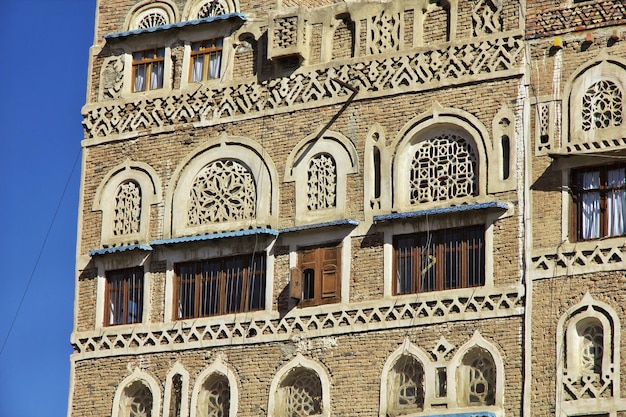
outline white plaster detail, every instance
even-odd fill
[[[119,246],[140,243],[146,243],[149,239],[151,205],[158,203],[162,192],[158,175],[150,166],[144,163],[127,160],[110,170],[103,178],[95,193],[92,210],[102,211],[101,241],[102,247]],[[131,193],[128,196],[124,189]]]
[[[584,64],[575,71],[567,82],[564,91],[564,96],[569,98],[565,103],[563,125],[569,127],[563,130],[562,151],[573,153],[599,151],[609,148],[626,148],[626,138],[623,132],[622,120],[626,112],[626,101],[622,98],[626,87],[626,59],[602,54],[595,59]],[[605,107],[605,111],[597,112],[599,104]]]
[[[557,363],[557,405],[556,416],[567,416],[580,412],[609,413],[614,416],[615,411],[626,404],[626,398],[620,398],[620,338],[621,333],[618,315],[610,305],[595,299],[587,292],[580,302],[568,309],[559,321],[557,329],[556,351]]]
[[[389,212],[391,209],[391,163],[392,153],[386,144],[386,137],[384,129],[380,124],[375,123],[370,127],[365,141],[363,182],[364,180],[364,212],[372,214],[382,212]]]
[[[236,417],[237,413],[239,397],[239,380],[232,367],[225,363],[223,359],[218,356],[212,364],[201,372],[196,378],[191,399],[190,417],[215,417],[219,416],[228,417]],[[224,414],[225,409],[220,407],[221,413],[215,407],[216,403],[222,405],[226,394],[228,397],[228,415]],[[228,387],[223,386],[227,381]],[[227,389],[227,394],[222,390]],[[215,386],[216,381],[219,386]]]
[[[313,416],[330,417],[330,376],[325,367],[316,361],[306,358],[299,353],[290,362],[281,367],[274,377],[270,386],[267,417],[278,417],[291,414],[284,414],[286,410],[291,409],[294,400],[301,405],[306,404],[306,412],[301,415],[306,416]],[[308,387],[296,384],[298,373],[306,377],[304,382],[308,382]],[[321,398],[316,398],[314,393],[321,391]],[[314,385],[319,383],[319,388]],[[318,380],[314,381],[316,376]]]
[[[478,407],[482,410],[493,411],[501,415],[504,399],[504,384],[505,378],[503,361],[496,346],[483,338],[479,331],[475,331],[470,340],[460,347],[450,362],[448,374],[448,394],[450,403],[460,407]]]
[[[148,373],[141,371],[137,368],[119,384],[113,400],[112,417],[159,417],[161,406],[161,396],[160,383]]]
[[[176,362],[171,368],[167,375],[164,394],[163,417],[170,417],[189,416],[189,373],[180,362]],[[177,400],[176,396],[172,396],[174,388],[175,389],[174,377],[180,377],[181,386],[180,395],[180,404],[173,403]],[[179,406],[178,414],[171,413],[171,410],[175,410]]]
[[[127,16],[124,26],[126,30],[144,29],[151,27],[174,23],[179,21],[178,9],[174,2],[170,0],[161,0],[157,1],[149,0],[144,0],[136,5]]]
[[[187,0],[182,14],[184,20],[192,20],[222,14],[237,12],[239,11],[238,0]]]
[[[523,286],[499,286],[470,288],[383,298],[379,300],[346,304],[342,303],[330,304],[303,309],[293,309],[282,318],[277,311],[261,311],[252,313],[200,318],[192,320],[180,320],[175,322],[138,324],[130,326],[112,326],[90,331],[73,332],[71,340],[75,350],[73,360],[129,354],[177,351],[222,346],[241,345],[289,340],[305,332],[308,338],[323,337],[385,329],[402,328],[453,321],[467,321],[491,318],[518,316],[522,314],[525,296]]]
[[[172,177],[166,198],[165,224],[171,224],[167,221],[171,218],[172,229],[171,236],[184,236],[263,227],[267,227],[275,223],[277,212],[278,187],[276,181],[276,172],[273,164],[267,155],[257,143],[242,137],[231,137],[224,134],[219,137],[209,139],[189,154],[179,165]],[[218,217],[219,221],[190,223],[188,208],[189,196],[199,175],[215,163],[224,163],[224,161],[233,161],[239,166],[244,167],[254,184],[254,190],[256,194],[255,214],[249,213],[245,216]],[[165,230],[166,237],[170,237],[168,231]],[[215,209],[214,205],[206,210],[211,210]],[[235,198],[229,194],[228,198]]]
[[[287,159],[285,170],[285,182],[296,182],[296,225],[341,219],[344,215],[344,209],[346,205],[346,187],[347,175],[358,172],[358,161],[356,148],[352,142],[343,135],[330,131],[324,131],[309,136],[298,143],[294,148]],[[330,164],[330,171],[320,166]],[[312,165],[318,168],[312,169]]]
[[[518,175],[516,154],[517,144],[517,136],[515,131],[516,117],[512,110],[508,106],[503,105],[494,117],[492,124],[493,151],[491,155],[490,164],[490,171],[496,170],[497,172],[490,172],[489,181],[490,179],[489,192],[498,192],[514,190],[517,184],[517,175]],[[508,175],[505,179],[504,173],[507,171]],[[497,178],[497,182],[492,180]],[[508,149],[505,145],[508,144]]]

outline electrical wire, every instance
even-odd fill
[[[53,226],[59,212],[62,203],[81,154],[81,149],[79,148],[74,161],[72,168],[68,177],[49,225],[39,251],[25,288],[18,305],[4,340],[0,349],[0,356],[1,356],[8,341],[20,312],[27,294],[44,251]]]

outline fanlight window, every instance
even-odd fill
[[[577,326],[577,331],[579,339],[579,346],[580,370],[583,375],[601,374],[602,370],[603,346],[603,342],[604,333],[601,323],[597,320],[587,320],[580,322]]]
[[[188,226],[197,226],[209,223],[214,223],[252,219],[256,217],[256,185],[251,171],[239,161],[228,159],[221,159],[213,162],[205,166],[196,177],[191,188],[188,210]]]
[[[127,417],[151,417],[152,413],[153,400],[151,390],[141,381],[136,381],[127,387],[124,391],[124,395],[121,403],[120,404],[120,416]]]
[[[622,112],[623,105],[622,90],[614,83],[607,80],[603,80],[595,83],[588,89],[583,97],[582,118],[582,127],[584,131],[621,126],[623,117]]]
[[[402,356],[396,363],[390,372],[388,388],[388,415],[393,417],[399,415],[422,411],[424,406],[424,372],[421,363],[411,356]]]
[[[307,195],[308,199],[307,204],[308,210],[315,210],[335,207],[337,200],[337,166],[333,157],[327,153],[322,153],[311,159],[309,164],[307,186]]]
[[[133,181],[127,181],[119,186],[115,195],[115,204],[113,224],[113,235],[118,236],[140,232],[141,200],[141,190],[138,184]]]
[[[168,18],[164,11],[157,9],[153,9],[144,14],[140,19],[137,24],[137,29],[143,29],[160,26],[168,24]]]
[[[226,14],[229,12],[228,7],[221,1],[217,0],[213,0],[206,3],[200,8],[197,17],[198,19]]]
[[[303,368],[295,368],[285,377],[278,390],[277,395],[277,408],[275,415],[283,417],[295,417],[314,416],[321,415],[322,411],[322,388],[320,378],[314,371]]]
[[[198,400],[197,417],[228,417],[230,409],[230,387],[227,379],[224,375],[215,374],[204,382],[202,390],[199,395]]]
[[[468,406],[489,406],[495,404],[496,384],[496,367],[492,355],[484,349],[479,347],[474,347],[464,356],[462,364],[463,375],[461,376],[464,380],[465,392],[461,402]]]
[[[448,200],[474,195],[477,193],[477,159],[474,149],[466,139],[456,133],[444,132],[433,138],[419,143],[410,167],[410,203],[414,204]]]

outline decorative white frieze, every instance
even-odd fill
[[[421,49],[407,54],[402,52],[380,59],[362,58],[344,65],[324,67],[308,73],[296,73],[291,76],[246,84],[221,85],[217,88],[203,87],[192,92],[177,92],[165,91],[163,97],[146,98],[126,103],[110,103],[90,105],[85,108],[83,124],[86,130],[88,139],[111,139],[143,135],[155,130],[162,131],[173,130],[177,125],[191,123],[197,126],[203,126],[322,106],[345,101],[353,92],[346,84],[360,88],[356,100],[435,88],[443,86],[516,75],[521,74],[521,59],[524,53],[522,35],[509,36],[494,36],[480,41],[450,45],[443,49]]]
[[[267,313],[263,312],[232,316],[220,316],[170,323],[158,323],[128,326],[113,326],[91,331],[73,333],[72,339],[75,360],[116,355],[193,349],[198,348],[283,341],[305,334],[310,338],[359,332],[401,328],[453,321],[513,316],[523,314],[524,291],[521,285],[496,289],[477,289],[420,294],[413,296],[396,297],[347,305],[343,304],[334,304],[312,309],[294,310],[280,319],[277,312]]]

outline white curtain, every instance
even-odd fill
[[[582,190],[599,190],[594,192],[582,192],[581,211],[581,238],[584,239],[600,238],[600,197],[599,188],[600,176],[599,172],[588,172],[582,174]]]
[[[203,55],[199,55],[194,57],[193,61],[192,74],[192,82],[198,82],[202,81],[202,77],[204,68],[204,57]]]
[[[221,52],[217,52],[219,53],[212,53],[210,57],[210,61],[208,78],[213,79],[220,78],[221,56]]]
[[[164,87],[163,86],[164,64],[163,60],[159,62],[154,62],[152,66],[151,78],[150,83],[150,89],[156,89]]]
[[[608,170],[608,185],[607,206],[608,228],[608,236],[617,236],[626,234],[625,220],[626,216],[626,187],[626,169]],[[622,189],[614,189],[614,188],[622,187]]]
[[[134,92],[144,91],[145,89],[145,76],[146,66],[144,65],[138,65],[135,67]]]

